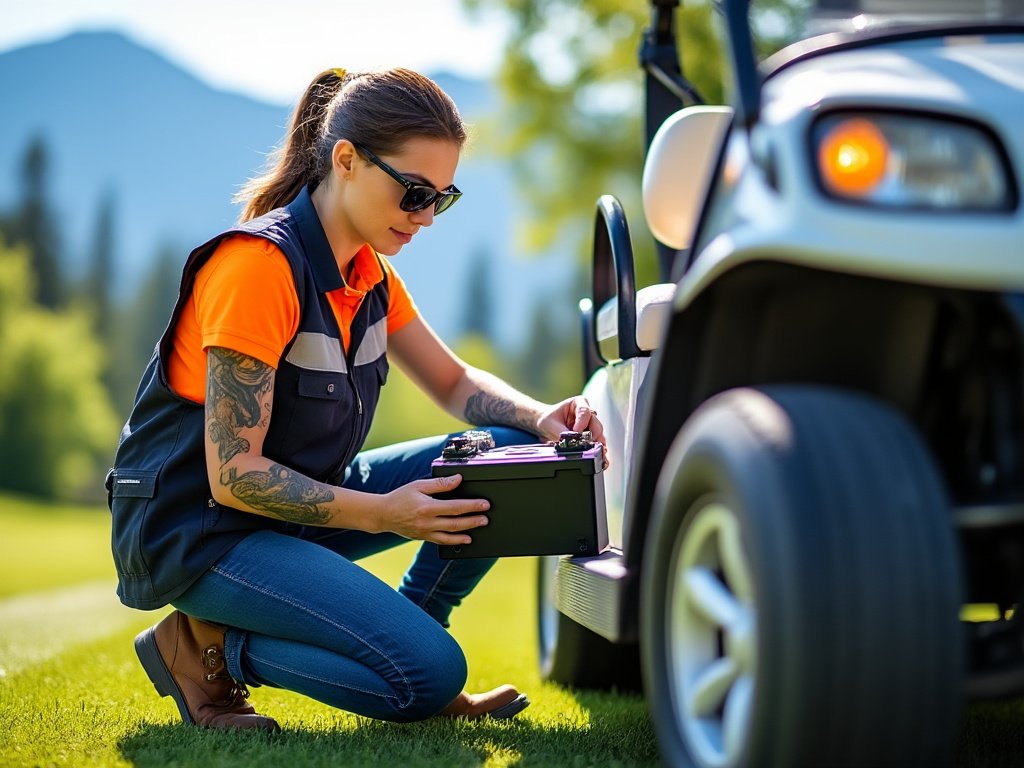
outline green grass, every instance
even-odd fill
[[[280,690],[254,689],[253,700],[259,710],[276,718],[285,730],[279,735],[216,732],[182,726],[171,700],[158,698],[138,664],[130,644],[135,634],[164,614],[132,611],[117,603],[109,554],[107,512],[100,510],[51,506],[0,494],[0,766],[135,766],[139,768],[170,766],[277,768],[281,766],[445,766],[657,766],[659,762],[652,729],[641,698],[604,693],[573,692],[540,681],[537,670],[532,602],[534,583],[533,560],[520,558],[502,561],[454,616],[452,631],[467,652],[471,688],[480,690],[511,681],[529,693],[534,705],[508,723],[433,721],[402,726],[360,718]],[[1024,763],[1024,699],[971,705],[966,711],[956,754],[957,768],[1012,768]],[[367,567],[392,584],[397,582],[415,544],[366,560]]]
[[[134,635],[166,612],[135,612],[117,603],[109,554],[107,513],[51,506],[0,495],[0,587],[0,684],[0,766],[198,766],[207,767],[356,766],[654,766],[659,764],[653,733],[642,699],[608,693],[574,693],[539,680],[532,609],[533,560],[519,558],[502,561],[453,617],[452,631],[467,652],[470,688],[480,690],[511,681],[530,694],[533,705],[511,723],[435,721],[399,726],[345,713],[285,691],[254,688],[252,700],[260,711],[275,717],[285,730],[279,735],[216,732],[182,726],[171,700],[158,698],[139,665],[130,644]],[[380,577],[395,584],[414,550],[414,543],[364,561]]]
[[[105,508],[42,504],[32,500],[7,494],[0,495],[0,598],[27,592],[40,591],[81,582],[116,578],[110,554],[109,512]]]

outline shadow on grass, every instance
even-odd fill
[[[576,722],[549,717],[549,722],[539,723],[523,717],[507,721],[471,721],[434,720],[411,724],[397,724],[361,719],[341,723],[324,721],[283,728],[282,734],[213,731],[184,725],[146,724],[118,744],[124,758],[139,768],[175,765],[208,768],[310,766],[392,766],[396,768],[479,766],[487,762],[497,765],[534,766],[658,766],[659,761],[652,728],[641,698],[600,693],[577,692],[574,696],[585,716]]]
[[[965,709],[963,724],[957,743],[955,765],[959,768],[1020,768],[1024,752],[1024,697],[1004,700],[973,703]]]

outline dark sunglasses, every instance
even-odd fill
[[[370,161],[407,189],[398,206],[403,210],[407,212],[417,212],[433,204],[435,216],[450,208],[463,194],[453,185],[442,191],[438,191],[432,187],[416,183],[406,178],[384,162],[369,150],[359,144],[353,143],[354,147]]]

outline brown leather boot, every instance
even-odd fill
[[[513,717],[531,704],[526,694],[520,694],[512,685],[505,685],[485,693],[477,694],[470,694],[463,690],[457,698],[439,714],[446,717],[463,717],[469,719],[488,717],[496,719],[507,719]]]
[[[190,617],[178,611],[174,611],[157,624],[139,634],[135,640],[135,648],[143,667],[159,695],[173,697],[184,722],[212,728],[281,730],[274,719],[258,715],[246,700],[250,694],[245,686],[234,681],[227,673],[223,654],[224,628]]]

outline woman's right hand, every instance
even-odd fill
[[[381,531],[390,531],[407,538],[428,541],[442,545],[457,545],[471,543],[471,537],[464,532],[488,523],[488,518],[483,513],[489,509],[489,503],[483,499],[436,499],[432,495],[454,490],[462,481],[461,475],[416,480],[383,495],[379,522]]]

